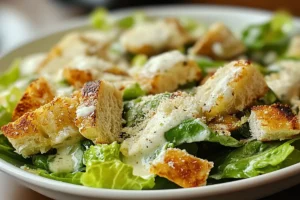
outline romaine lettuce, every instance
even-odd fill
[[[84,162],[86,165],[86,171],[81,177],[81,183],[86,186],[100,188],[121,189],[134,190],[149,189],[153,188],[155,184],[154,180],[154,176],[144,177],[135,176],[133,173],[133,167],[124,163],[120,159],[120,145],[116,142],[109,145],[105,144],[101,145],[92,146],[85,152],[84,157]]]
[[[16,153],[15,154],[15,150],[5,136],[1,134],[0,137],[0,158],[16,166],[21,166],[25,164],[29,164],[30,163],[30,159],[26,159],[22,157],[22,156]]]
[[[13,62],[9,69],[0,76],[0,90],[4,89],[3,88],[7,87],[13,83],[20,78],[20,67],[19,69],[20,64],[20,60],[18,59]]]
[[[300,162],[299,150],[295,149],[295,148],[292,144],[294,141],[299,139],[290,140],[286,142],[268,142],[252,141],[239,148],[232,151],[227,152],[223,152],[213,160],[215,166],[212,172],[210,177],[215,179],[232,178],[247,178],[271,172],[296,163]]]
[[[282,12],[277,12],[271,20],[265,23],[252,25],[243,31],[242,38],[247,47],[251,50],[263,50],[282,51],[285,46],[286,46],[292,30],[293,25],[292,18],[289,14]]]
[[[216,133],[208,128],[209,127],[198,119],[187,119],[177,126],[172,128],[166,132],[165,133],[165,138],[168,142],[172,143],[176,146],[185,143],[189,143],[205,141],[217,143],[219,143],[224,146],[233,147],[238,147],[242,145],[243,144],[239,141],[230,136],[223,135]]]
[[[0,128],[4,125],[10,122],[11,120],[11,113],[8,112],[4,107],[0,105]]]
[[[136,84],[133,84],[126,88],[125,89],[123,93],[123,100],[130,100],[138,98],[138,97],[143,96],[146,94],[144,90],[142,89],[138,83],[134,83]]]

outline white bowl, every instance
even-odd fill
[[[196,188],[164,190],[130,191],[103,189],[97,189],[74,185],[48,179],[31,174],[16,167],[0,159],[0,170],[12,176],[25,186],[53,199],[73,200],[86,199],[201,199],[255,199],[272,194],[300,183],[300,163],[271,173],[252,178],[226,183]],[[262,22],[268,19],[271,15],[271,13],[263,11],[241,8],[190,5],[188,6],[179,5],[175,6],[149,7],[142,9],[151,16],[189,16],[200,20],[207,24],[216,21],[221,21],[228,25],[236,32],[238,32],[249,24]],[[0,59],[0,71],[4,70],[14,58],[22,57],[32,53],[47,51],[52,45],[56,43],[61,36],[71,29],[84,29],[88,22],[86,18],[73,21],[58,28],[61,31],[30,42],[8,53]],[[133,11],[131,9],[114,12],[117,17],[125,15]],[[295,19],[296,29],[300,31],[300,19]]]

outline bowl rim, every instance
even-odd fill
[[[230,182],[193,188],[168,189],[158,190],[145,190],[141,191],[131,190],[120,190],[112,189],[92,188],[58,181],[42,177],[28,172],[0,159],[0,170],[24,182],[27,182],[35,186],[36,186],[51,190],[80,196],[93,197],[100,197],[109,199],[113,198],[122,199],[138,199],[142,197],[140,195],[151,197],[152,199],[159,198],[174,198],[195,197],[212,195],[216,193],[223,194],[253,188],[281,180],[300,174],[300,163],[266,174],[255,177],[245,179],[237,180]],[[112,11],[112,14],[117,17],[121,17],[137,9],[141,9],[146,12],[150,12],[154,10],[159,13],[166,12],[170,13],[175,13],[183,9],[195,12],[200,10],[205,11],[214,10],[215,12],[219,11],[234,12],[242,12],[247,15],[259,15],[265,17],[271,17],[271,12],[259,9],[246,8],[235,6],[220,6],[212,5],[178,4],[176,5],[165,5],[140,7],[136,7]],[[44,31],[37,37],[31,39],[19,45],[13,49],[5,52],[1,55],[1,59],[22,47],[40,39],[46,38],[53,34],[62,32],[87,25],[88,21],[86,17],[81,18],[76,18],[68,22],[68,26],[63,25],[59,25],[55,31]],[[300,24],[300,19],[295,17],[295,23]]]

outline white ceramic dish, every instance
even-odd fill
[[[167,190],[132,191],[101,189],[97,189],[74,185],[56,181],[37,176],[24,171],[0,159],[0,170],[12,176],[25,186],[53,199],[73,200],[86,199],[201,199],[256,199],[282,190],[300,183],[300,164],[295,165],[278,171],[252,178],[221,184],[196,188],[185,189]],[[200,20],[205,23],[210,23],[216,21],[222,21],[232,28],[237,33],[246,26],[251,23],[263,22],[269,18],[271,13],[263,11],[241,8],[206,6],[198,6],[194,5],[186,6],[178,5],[180,6],[148,7],[142,9],[148,14],[154,16],[190,16]],[[73,21],[58,28],[61,31],[30,42],[8,53],[0,59],[0,71],[4,70],[14,58],[25,56],[32,53],[46,51],[67,31],[71,28],[78,28],[82,29],[87,23],[87,18]],[[125,15],[133,11],[132,9],[113,12],[117,17]],[[300,32],[300,20],[295,18],[296,29]]]

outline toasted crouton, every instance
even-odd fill
[[[268,106],[269,105],[256,106],[252,108],[251,113],[249,120],[250,130],[254,138],[258,140],[263,141],[281,140],[288,139],[300,133],[299,124],[298,118],[293,114],[290,107],[286,105],[276,104]]]
[[[216,117],[234,113],[240,111],[254,103],[254,101],[258,99],[264,95],[268,90],[266,83],[263,76],[260,73],[253,65],[246,61],[241,60],[239,61],[234,61],[217,70],[217,72],[206,81],[204,85],[200,86],[197,90],[196,96],[202,105],[202,109],[204,113],[208,120],[210,120]]]
[[[47,56],[43,61],[38,68],[38,72],[41,74],[55,76],[60,69],[71,61],[74,57],[81,56],[102,56],[98,55],[102,48],[106,48],[106,47],[112,40],[116,34],[114,33],[98,31],[85,31],[83,32],[73,32],[68,34],[60,40],[56,46],[49,52]]]
[[[75,142],[79,141],[82,137],[74,123],[76,109],[78,102],[75,98],[59,97],[31,112],[28,112],[14,122],[9,123],[1,128],[2,132],[6,136],[17,152],[25,157],[39,153],[44,153],[53,148],[57,148]]]
[[[63,73],[63,75],[65,79],[68,83],[76,88],[81,88],[85,83],[93,80],[92,74],[88,71],[87,70],[83,70],[68,68],[64,68]]]
[[[155,174],[162,177],[166,178],[171,181],[182,187],[186,188],[195,187],[206,185],[206,181],[210,172],[211,168],[213,167],[213,163],[193,156],[182,150],[174,148],[169,148],[158,157],[152,164],[150,168],[151,173]]]
[[[85,137],[91,140],[95,143],[110,143],[116,141],[120,141],[119,135],[121,131],[122,124],[122,96],[121,92],[114,87],[111,83],[103,81],[96,81],[94,82],[89,82],[85,84],[81,91],[80,104],[76,111],[76,124],[78,127],[81,134]]]
[[[121,43],[126,50],[131,53],[138,54],[142,54],[151,55],[159,53],[165,50],[179,48],[189,41],[188,35],[176,19],[165,19],[160,21],[143,24],[134,27],[130,29],[121,35]]]
[[[203,35],[196,43],[193,47],[192,49],[192,53],[194,54],[208,56],[215,59],[229,59],[239,55],[245,51],[245,47],[243,43],[238,39],[237,39],[231,31],[222,23],[213,23],[209,28],[209,29],[206,34]]]
[[[18,103],[12,114],[12,120],[14,121],[26,113],[32,111],[49,102],[53,99],[54,99],[54,94],[52,90],[50,85],[48,83],[45,78],[39,78],[31,83],[26,89],[21,99]]]
[[[291,102],[292,99],[298,99],[300,96],[300,61],[294,61],[291,60],[287,61],[283,61],[276,63],[276,66],[280,67],[280,71],[276,73],[273,73],[265,77],[266,81],[268,85],[274,92],[280,100],[287,102]]]
[[[287,51],[286,56],[291,57],[300,57],[300,35],[296,35],[298,36],[294,36],[291,40]]]
[[[183,85],[189,82],[195,81],[199,81],[201,77],[201,70],[194,61],[187,59],[187,57],[178,51],[170,51],[151,58],[145,65],[142,70],[137,73],[136,79],[140,84],[147,92],[151,94],[155,94],[165,92],[170,92],[174,91],[181,85]]]

